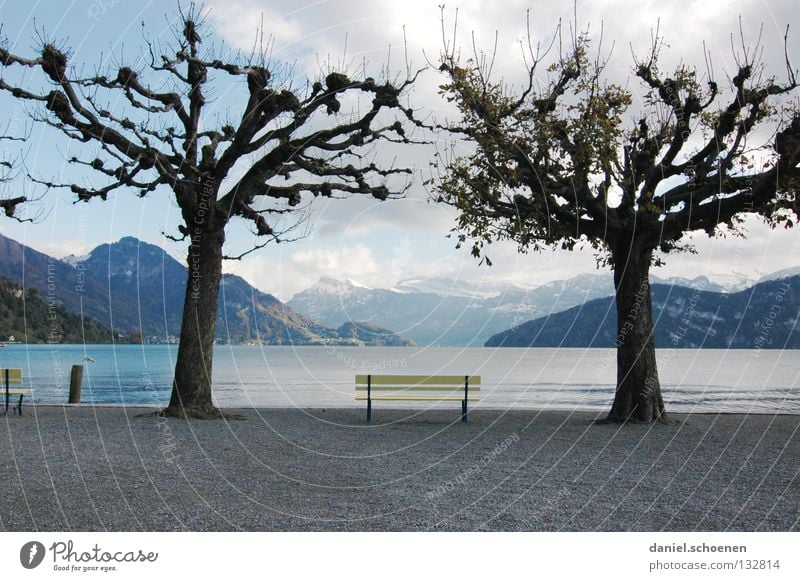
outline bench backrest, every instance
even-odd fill
[[[22,385],[22,368],[0,368],[0,386],[4,387],[7,385]]]
[[[465,386],[470,393],[480,391],[481,376],[452,375],[355,375],[355,388],[357,392],[402,392],[415,391],[440,392],[444,395],[464,394]]]

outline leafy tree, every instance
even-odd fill
[[[736,69],[723,88],[710,73],[681,65],[669,74],[658,68],[662,41],[657,37],[646,59],[634,59],[634,74],[645,90],[644,103],[634,108],[632,90],[609,81],[604,73],[606,62],[592,54],[588,35],[574,33],[568,47],[538,76],[548,52],[530,48],[525,87],[518,90],[492,78],[492,56],[479,53],[465,61],[446,49],[440,67],[448,77],[440,93],[458,107],[461,117],[447,128],[467,141],[469,154],[444,156],[440,176],[433,183],[437,199],[458,209],[457,233],[461,244],[471,240],[473,255],[485,256],[486,245],[497,239],[514,240],[522,251],[551,247],[571,248],[588,242],[613,266],[617,317],[617,388],[608,421],[668,421],[661,392],[655,354],[649,272],[661,252],[686,249],[685,232],[704,231],[710,235],[731,230],[740,234],[743,214],[756,213],[773,226],[794,224],[800,177],[800,114],[795,103],[786,100],[798,84],[787,54],[785,80],[776,79],[755,59],[761,49],[736,51]]]
[[[26,58],[0,47],[0,89],[17,99],[31,102],[33,119],[60,132],[62,138],[82,144],[84,153],[68,159],[100,180],[96,186],[38,180],[48,187],[67,187],[82,201],[104,200],[116,190],[132,190],[142,197],[158,190],[170,190],[181,211],[180,239],[188,241],[188,278],[172,394],[166,414],[184,417],[220,417],[212,402],[211,379],[217,303],[223,257],[226,228],[235,217],[247,222],[261,242],[249,250],[286,239],[298,220],[283,228],[287,214],[302,209],[303,198],[363,194],[382,200],[400,193],[408,186],[410,169],[376,162],[374,148],[381,142],[411,143],[405,129],[415,124],[413,112],[400,102],[414,79],[410,74],[402,83],[352,76],[335,70],[324,71],[319,80],[297,84],[290,69],[273,66],[264,50],[246,59],[203,44],[202,16],[193,8],[182,16],[173,41],[164,46],[148,41],[144,59],[105,74],[84,75],[70,64],[70,52],[46,42],[38,55]],[[208,103],[215,90],[233,84],[241,91],[234,97],[226,91],[231,120],[221,121]],[[13,214],[14,204],[3,208]]]

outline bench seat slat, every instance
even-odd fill
[[[463,401],[464,399],[463,394],[461,397],[451,396],[442,397],[438,396],[426,396],[422,395],[408,396],[389,395],[387,396],[371,396],[372,401],[378,400],[387,401]],[[356,396],[355,401],[366,401],[371,398],[365,396]],[[467,400],[473,402],[479,401],[479,398],[475,397],[468,397]]]
[[[372,375],[371,380],[371,386],[389,385],[464,385],[465,376],[449,375],[437,375],[433,376],[423,375]],[[355,382],[358,385],[367,385],[368,381],[368,375],[356,375]],[[474,384],[477,388],[481,383],[481,376],[469,376],[469,383],[470,389]]]
[[[356,391],[361,392],[399,391],[424,392],[464,392],[464,386],[463,382],[459,385],[449,386],[429,386],[413,385],[409,386],[399,385],[394,385],[372,386],[369,389],[366,385],[362,386],[360,385],[356,386]],[[480,387],[474,387],[470,384],[469,391],[480,391]]]
[[[10,383],[13,382],[22,382],[22,368],[0,368],[0,378],[4,383],[5,379],[6,371],[8,371]]]
[[[22,368],[0,368],[0,383],[5,388],[6,378],[6,371],[8,371],[8,385],[23,385]]]

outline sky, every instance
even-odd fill
[[[304,238],[292,243],[268,246],[238,261],[226,261],[225,270],[241,275],[256,287],[285,301],[323,276],[351,279],[368,286],[389,287],[403,279],[443,275],[472,282],[506,280],[527,287],[598,270],[592,249],[520,254],[512,243],[495,243],[489,251],[493,267],[482,266],[446,236],[454,225],[453,210],[430,202],[424,183],[433,149],[418,146],[403,161],[419,171],[405,199],[382,202],[367,199],[317,200],[311,206]],[[657,25],[668,46],[663,52],[665,68],[683,61],[704,68],[703,45],[709,51],[717,78],[734,69],[732,33],[738,47],[740,34],[751,45],[761,32],[766,69],[783,79],[783,33],[791,25],[788,49],[796,68],[800,66],[800,2],[793,0],[720,1],[609,0],[569,2],[465,1],[445,3],[446,38],[452,38],[453,20],[458,13],[456,45],[466,53],[473,44],[490,49],[497,42],[496,70],[512,84],[524,70],[519,42],[526,37],[526,11],[530,9],[530,24],[533,41],[548,42],[558,21],[577,21],[611,52],[608,77],[627,85],[637,99],[642,99],[642,87],[631,78],[632,53],[642,55],[649,48],[652,31]],[[344,63],[377,71],[385,64],[402,75],[409,60],[412,70],[435,62],[443,46],[440,1],[296,0],[209,0],[203,5],[214,40],[244,51],[251,50],[261,24],[272,41],[273,61],[291,63],[297,77],[315,78],[322,62]],[[71,49],[73,63],[85,62],[90,67],[118,66],[142,56],[143,30],[150,39],[168,39],[179,3],[114,0],[33,1],[0,0],[0,22],[11,49],[29,56],[45,37]],[[181,261],[186,254],[185,244],[172,242],[163,234],[176,235],[181,216],[168,190],[160,190],[143,199],[122,190],[106,201],[76,204],[70,192],[48,191],[35,206],[39,217],[35,224],[20,224],[0,216],[0,233],[54,256],[81,255],[97,245],[131,235],[161,246]],[[739,274],[754,279],[777,270],[800,265],[800,231],[772,231],[755,220],[747,220],[748,238],[692,236],[696,252],[669,255],[665,266],[652,270],[659,277]],[[65,167],[66,146],[41,127],[27,125],[25,110],[12,100],[0,96],[0,124],[10,133],[29,135],[21,152],[18,143],[3,143],[4,155],[23,156],[26,171],[49,179],[74,170]],[[453,112],[437,94],[436,86],[444,80],[433,70],[424,74],[408,101],[419,112],[442,120]],[[244,222],[232,223],[227,233],[228,253],[247,249],[254,239]],[[20,177],[0,187],[1,195],[42,194]],[[215,96],[221,107],[230,95],[223,90]]]

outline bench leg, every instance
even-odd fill
[[[467,402],[466,400],[462,400],[462,422],[467,424],[468,420],[467,407]]]
[[[367,408],[367,423],[371,423],[372,411],[372,404],[371,399],[368,399]]]
[[[22,403],[24,395],[22,394],[20,394],[17,409],[19,415],[21,416],[22,414]]]

